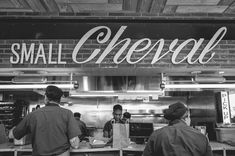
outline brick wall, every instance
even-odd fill
[[[211,61],[204,65],[197,63],[193,64],[189,64],[185,61],[179,64],[175,65],[171,62],[172,53],[170,53],[163,58],[155,64],[151,64],[151,61],[155,53],[154,50],[140,62],[136,64],[131,65],[124,61],[118,65],[113,62],[113,57],[119,49],[121,45],[116,47],[112,52],[105,57],[101,64],[95,64],[100,54],[91,61],[87,63],[83,64],[76,64],[72,59],[72,52],[78,41],[79,40],[0,40],[0,68],[79,68],[83,69],[94,68],[110,68],[108,69],[131,68],[135,69],[140,68],[157,68],[178,69],[195,69],[199,68],[210,69],[228,69],[235,68],[235,40],[223,40],[211,51],[215,52],[215,55]],[[66,61],[68,64],[43,64],[42,59],[36,64],[30,64],[29,62],[14,64],[10,64],[10,57],[13,55],[11,51],[11,47],[12,43],[27,43],[28,46],[31,43],[35,43],[35,53],[37,52],[37,48],[39,43],[43,43],[46,56],[48,59],[48,44],[51,43],[53,44],[53,52],[52,59],[54,62],[57,58],[58,48],[58,44],[61,43],[62,45],[62,61]],[[83,60],[89,56],[95,48],[102,48],[101,52],[105,49],[108,44],[99,44],[94,40],[89,40],[82,46],[77,57],[78,60]],[[192,43],[184,47],[177,58],[182,59],[190,51],[192,47]],[[163,48],[162,54],[167,51],[172,40],[165,40],[164,50]],[[202,46],[198,50],[193,59],[197,57],[206,45],[208,41],[204,41]],[[133,55],[133,60],[141,57],[145,52],[135,53]],[[150,40],[154,43],[158,40]],[[124,55],[120,57],[120,59],[124,57]],[[135,41],[133,39],[132,45]],[[179,44],[183,42],[184,41],[180,41]],[[206,55],[205,59],[209,57]],[[125,52],[126,53],[128,49],[126,49]],[[130,44],[128,48],[131,46]]]

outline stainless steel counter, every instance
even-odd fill
[[[135,143],[130,144],[127,148],[117,149],[119,148],[111,148],[110,146],[106,146],[102,148],[91,148],[91,145],[90,147],[89,143],[82,142],[80,145],[81,146],[77,149],[71,149],[70,152],[73,153],[95,153],[108,152],[112,152],[121,156],[124,155],[121,153],[126,152],[143,152],[145,145],[143,144],[133,144]],[[0,151],[1,153],[8,152],[13,152],[14,154],[14,156],[17,156],[17,153],[20,152],[32,152],[32,149],[31,145],[15,146],[11,143],[3,143],[5,144],[0,144]],[[210,144],[212,148],[213,151],[221,151],[223,152],[223,156],[226,156],[226,150],[234,150],[235,152],[235,146],[231,146],[227,144],[216,142],[210,142]]]

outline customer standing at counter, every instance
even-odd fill
[[[13,130],[13,136],[17,139],[19,139],[26,135],[26,134],[31,133],[32,137],[33,156],[51,155],[62,156],[69,156],[70,145],[75,148],[79,148],[79,140],[78,136],[82,134],[76,123],[76,121],[71,111],[60,107],[60,100],[63,94],[62,90],[55,86],[48,86],[46,89],[45,98],[45,102],[46,106],[42,108],[38,109],[31,113],[26,116]]]
[[[79,112],[75,112],[74,115],[75,118],[77,122],[77,124],[80,129],[81,133],[82,133],[79,137],[80,140],[85,140],[85,137],[88,136],[88,131],[86,125],[81,119],[81,114]]]
[[[112,138],[113,132],[113,128],[112,124],[115,123],[125,123],[121,120],[122,114],[122,106],[118,104],[117,104],[113,106],[113,118],[111,120],[107,121],[103,129],[103,136],[108,138]]]
[[[164,110],[164,117],[169,121],[169,125],[160,129],[156,130],[150,137],[146,146],[143,153],[143,156],[157,156],[155,155],[162,156],[213,156],[207,137],[201,133],[194,129],[190,127],[190,114],[188,109],[183,103],[178,102],[169,106],[169,109]]]

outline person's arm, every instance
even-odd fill
[[[72,112],[70,111],[68,115],[69,115],[68,124],[68,135],[70,143],[73,148],[78,148],[79,146],[80,139],[77,137],[80,136],[82,134],[80,129],[77,124]]]
[[[30,127],[29,122],[30,118],[30,114],[28,115],[14,128],[13,128],[11,133],[12,133],[14,138],[19,139],[20,139],[24,136],[30,132]]]
[[[77,149],[79,147],[80,139],[79,140],[78,136],[75,137],[70,139],[70,144],[73,148]]]
[[[107,122],[104,127],[103,130],[103,137],[104,137],[108,138],[109,136],[109,131],[108,122]]]
[[[208,137],[207,139],[207,143],[206,152],[204,156],[213,156],[212,150],[210,145],[209,142]]]
[[[143,155],[141,156],[153,156],[154,155],[154,151],[152,150],[154,150],[154,146],[153,135],[151,135],[147,143],[143,152]]]
[[[86,124],[84,124],[85,129],[84,127],[85,131],[85,136],[89,136],[89,134]]]

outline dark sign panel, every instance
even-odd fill
[[[127,20],[97,20],[67,19],[13,19],[0,19],[0,28],[1,30],[0,35],[0,39],[80,39],[86,32],[95,27],[100,26],[105,26],[109,27],[112,31],[112,38],[121,26],[127,26],[127,28],[120,37],[120,39],[125,38],[139,39],[143,38],[160,39],[160,38],[167,39],[186,39],[190,38],[199,39],[199,38],[210,39],[217,30],[222,27],[227,27],[227,33],[224,39],[231,40],[235,39],[235,21],[229,21],[219,20],[215,21],[189,20]],[[96,37],[98,35],[94,34],[91,39]]]

